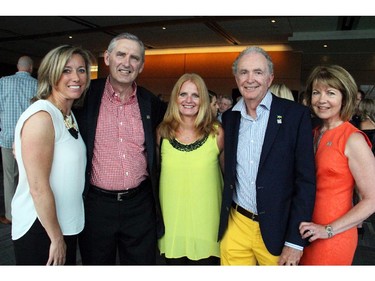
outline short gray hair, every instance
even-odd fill
[[[130,33],[126,33],[126,32],[118,35],[111,40],[108,46],[108,47],[107,51],[110,53],[112,52],[116,45],[117,41],[124,39],[132,40],[136,42],[140,45],[141,51],[141,57],[143,62],[144,62],[145,56],[145,47],[143,43],[136,35]]]
[[[258,53],[262,55],[266,58],[268,66],[269,73],[272,74],[273,74],[273,63],[271,58],[267,52],[263,49],[257,46],[252,46],[248,47],[240,53],[233,63],[232,66],[232,72],[235,76],[238,70],[238,63],[241,58],[245,55],[249,54],[250,53]]]

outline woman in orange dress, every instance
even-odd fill
[[[300,232],[303,238],[308,238],[311,244],[305,248],[300,264],[307,265],[351,265],[357,245],[357,225],[375,212],[375,159],[371,149],[371,143],[365,134],[348,122],[354,113],[357,90],[356,83],[350,74],[340,66],[333,65],[325,67],[315,67],[307,81],[308,104],[322,121],[322,125],[314,129],[314,136],[317,184],[316,198],[312,222],[301,222],[300,227]],[[356,185],[363,199],[353,207],[352,200],[355,185]]]

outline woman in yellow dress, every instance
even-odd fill
[[[158,242],[160,251],[166,260],[166,264],[185,265],[218,265],[220,260],[219,244],[217,240],[223,182],[220,164],[223,160],[224,133],[220,124],[210,111],[210,101],[207,88],[202,78],[194,73],[188,73],[181,76],[174,86],[171,95],[167,111],[163,121],[158,128],[157,133],[161,169],[160,178],[160,201],[165,227],[165,234]]]

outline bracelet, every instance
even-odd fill
[[[332,226],[331,225],[327,225],[326,224],[325,229],[328,235],[328,238],[330,238],[334,235]]]

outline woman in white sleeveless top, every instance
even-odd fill
[[[14,246],[17,265],[60,265],[67,264],[71,265],[76,263],[77,236],[82,230],[84,226],[84,214],[82,194],[84,187],[86,160],[86,148],[81,136],[73,113],[71,109],[73,105],[81,100],[90,83],[90,57],[86,50],[76,47],[64,45],[52,50],[45,56],[38,70],[38,89],[35,101],[21,116],[17,124],[15,134],[15,155],[19,168],[19,183],[12,204],[12,238]]]

